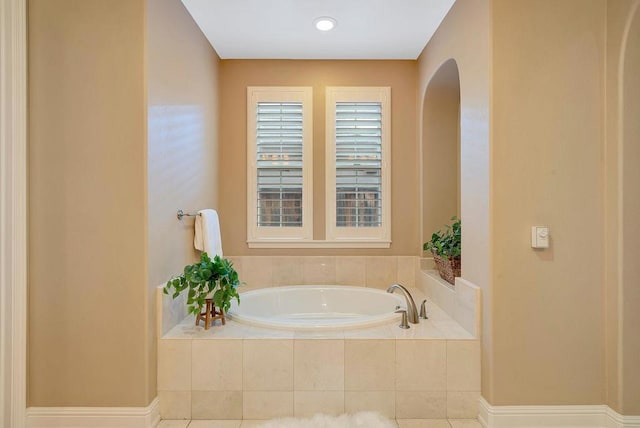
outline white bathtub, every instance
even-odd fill
[[[395,312],[397,306],[406,307],[403,297],[380,290],[362,287],[317,285],[318,286],[294,286],[272,287],[241,293],[241,302],[239,306],[234,300],[229,311],[232,319],[239,322],[264,327],[300,330],[344,329],[383,324],[399,317]]]

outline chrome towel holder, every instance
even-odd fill
[[[181,209],[178,209],[176,217],[177,215],[178,220],[182,220],[184,216],[192,217],[199,216],[202,214],[198,213],[183,213],[185,212]]]

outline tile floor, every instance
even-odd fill
[[[251,428],[255,428],[265,421],[255,420],[195,420],[191,421],[187,420],[162,420],[157,428]],[[396,421],[399,428],[483,428],[477,420],[471,419],[400,419]]]

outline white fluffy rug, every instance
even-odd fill
[[[361,412],[354,414],[346,414],[338,416],[331,416],[322,414],[318,414],[310,418],[284,418],[271,420],[259,425],[259,428],[397,428],[396,424],[378,413],[372,412]]]

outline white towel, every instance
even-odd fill
[[[221,257],[223,256],[221,237],[218,214],[214,209],[206,209],[198,212],[198,214],[195,219],[195,224],[194,245],[196,249],[206,252],[212,260],[216,254]]]

